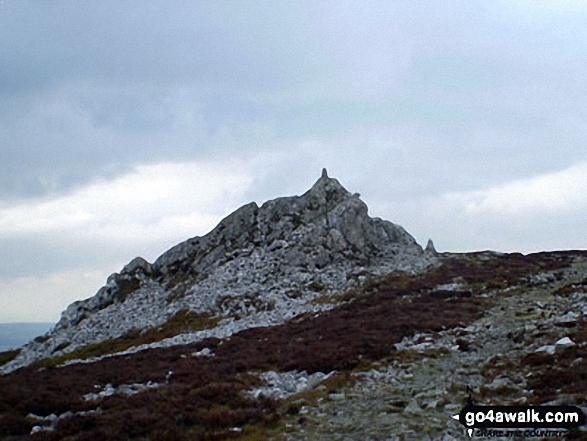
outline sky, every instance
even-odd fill
[[[0,0],[0,322],[57,321],[68,303],[93,296],[109,276],[138,255],[152,262],[168,248],[193,236],[206,234],[224,217],[245,203],[304,193],[319,177],[323,166],[350,191],[360,193],[371,214],[404,226],[423,246],[430,237],[439,251],[491,250],[513,252],[587,248],[587,2],[570,0],[464,1],[383,0],[183,1],[103,1],[99,2]]]

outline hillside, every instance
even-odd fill
[[[152,263],[136,258],[107,281],[94,297],[70,305],[52,330],[16,351],[0,354],[0,435],[2,439],[77,440],[365,439],[446,440],[463,439],[464,428],[450,417],[466,404],[468,386],[479,404],[569,404],[587,407],[587,251],[567,251],[530,254],[474,253],[437,253],[430,242],[424,251],[401,226],[369,216],[366,205],[325,172],[305,194],[242,206],[204,237],[194,237],[172,248]],[[568,439],[586,439],[585,431],[569,433]]]

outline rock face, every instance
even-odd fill
[[[38,359],[69,352],[80,346],[119,336],[131,330],[139,330],[159,326],[180,310],[186,309],[222,319],[216,328],[190,337],[191,341],[212,335],[225,336],[243,328],[280,323],[300,313],[327,309],[334,305],[313,301],[318,297],[339,293],[359,285],[371,276],[385,274],[395,270],[418,272],[437,262],[434,254],[423,250],[403,228],[388,221],[369,217],[367,207],[357,194],[351,194],[324,170],[320,178],[304,195],[280,198],[266,202],[260,207],[253,202],[241,207],[224,219],[206,236],[192,238],[173,247],[151,264],[138,256],[118,274],[113,274],[93,298],[73,303],[65,310],[55,328],[41,341],[34,341],[25,346],[18,358],[0,369],[7,372]],[[187,337],[174,339],[170,344],[185,342]]]

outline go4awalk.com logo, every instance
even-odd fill
[[[586,422],[585,414],[576,406],[479,406],[469,403],[457,414],[452,417],[465,426],[469,437],[474,435],[485,437],[489,436],[534,437],[562,436],[569,430],[577,428]]]

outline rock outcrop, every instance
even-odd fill
[[[361,284],[370,277],[397,270],[419,272],[435,263],[435,255],[423,250],[403,228],[388,221],[369,217],[367,207],[357,194],[351,194],[324,170],[320,178],[304,195],[274,199],[259,206],[252,202],[240,208],[221,221],[209,234],[184,241],[164,253],[152,264],[137,256],[118,274],[113,274],[93,298],[73,303],[63,313],[55,328],[45,338],[27,344],[18,358],[0,369],[6,372],[42,358],[69,352],[81,346],[120,336],[132,330],[143,330],[162,325],[175,313],[185,309],[221,319],[215,329],[173,339],[165,344],[182,343],[209,336],[225,336],[244,328],[279,323],[303,312],[324,310],[334,306],[332,302],[315,302],[316,298],[343,292]]]
[[[432,255],[437,256],[438,254],[438,252],[436,250],[433,242],[432,239],[429,239],[426,245],[425,250],[427,252]]]
[[[219,438],[301,440],[453,440],[469,438],[465,428],[453,418],[469,402],[484,406],[548,406],[575,405],[585,413],[587,349],[587,251],[540,252],[531,254],[486,252],[433,254],[418,247],[404,231],[390,223],[368,217],[362,203],[325,174],[305,195],[271,201],[260,207],[250,204],[232,215],[206,236],[188,240],[163,255],[153,264],[137,258],[112,277],[96,297],[71,305],[53,331],[26,346],[18,359],[3,366],[0,382],[0,435],[27,441],[32,435],[45,439],[200,439]],[[135,330],[120,338],[86,346],[67,354],[70,349],[129,331]],[[562,436],[585,440],[585,424]],[[42,364],[16,369],[38,359],[58,355]]]

